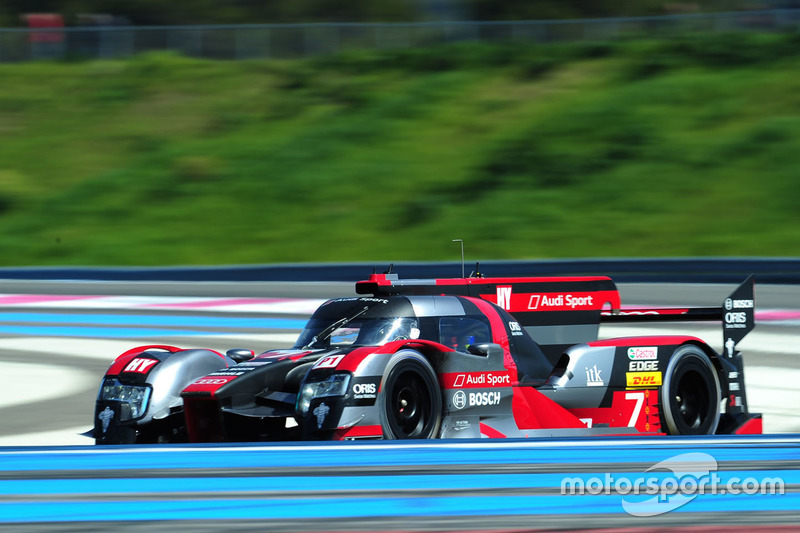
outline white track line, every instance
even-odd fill
[[[46,400],[55,400],[84,391],[88,388],[99,386],[99,379],[87,371],[57,366],[24,362],[12,362],[0,361],[0,374],[3,378],[3,385],[0,389],[0,408],[31,403]]]
[[[142,339],[117,340],[62,337],[45,338],[41,337],[15,337],[11,338],[0,338],[0,350],[10,350],[39,353],[44,353],[54,356],[64,356],[85,358],[106,361],[111,364],[116,357],[127,350],[140,346],[151,344],[164,344],[164,342]],[[243,341],[278,344],[288,348],[298,339],[296,334],[277,334],[249,335],[245,336],[231,335],[214,336],[214,340],[226,338],[239,341],[234,347],[245,347],[249,346],[240,346]],[[180,348],[196,348],[203,347],[202,340],[193,335],[187,338],[185,343],[180,343]]]
[[[91,429],[91,424],[87,423],[85,426],[61,430],[22,434],[0,437],[0,446],[67,446],[94,445],[94,439],[81,434]]]
[[[9,309],[29,309],[46,308],[50,309],[113,310],[185,311],[189,310],[223,312],[248,312],[302,314],[311,315],[326,299],[270,298],[231,298],[132,296],[61,296],[9,294],[0,294],[0,308]]]

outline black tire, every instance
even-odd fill
[[[385,369],[382,387],[378,402],[384,438],[391,439],[427,439],[437,437],[441,422],[442,404],[441,393],[435,373],[429,362],[421,355],[415,352],[400,352],[393,357]]]
[[[716,370],[709,358],[699,347],[692,345],[683,345],[673,355],[666,370],[661,392],[661,401],[662,423],[667,433],[674,435],[695,435],[714,434],[719,423],[721,394],[719,381]]]

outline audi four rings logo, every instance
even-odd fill
[[[193,384],[200,385],[218,385],[227,383],[229,379],[221,378],[205,378],[197,380]]]

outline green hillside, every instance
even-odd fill
[[[2,64],[0,72],[0,265],[160,265],[433,260],[457,259],[453,238],[465,239],[468,259],[665,256],[797,256],[800,248],[800,39],[797,35],[732,35],[560,46],[460,45],[421,50],[370,52],[299,61],[212,62],[167,55],[146,55],[127,61]]]

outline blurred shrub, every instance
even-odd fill
[[[128,133],[114,136],[114,142],[131,151],[136,155],[154,152],[160,149],[165,144],[165,139],[161,136],[149,133]]]
[[[483,190],[500,187],[517,186],[543,188],[562,188],[571,186],[594,175],[610,170],[627,161],[641,157],[654,135],[653,127],[622,102],[609,101],[591,104],[561,114],[558,121],[551,122],[546,119],[511,136],[497,140],[488,150],[483,163],[477,167],[468,186],[450,191],[464,199]]]
[[[207,156],[198,156],[181,156],[174,160],[173,165],[173,172],[180,182],[188,183],[209,181],[217,179],[221,173],[221,166],[220,161],[215,158]]]
[[[0,216],[4,215],[15,207],[25,202],[34,192],[29,179],[21,173],[17,171],[0,169]]]
[[[354,110],[362,108],[371,101],[373,92],[372,84],[370,80],[354,78],[332,78],[322,80],[319,84],[314,87],[313,94],[320,100],[342,106],[349,110]]]
[[[796,34],[779,34],[743,33],[734,34],[714,33],[686,34],[660,40],[640,40],[630,41],[621,46],[622,53],[629,59],[623,72],[623,78],[630,80],[638,80],[664,74],[679,68],[690,67],[717,68],[734,68],[769,63],[800,55],[800,36]]]
[[[767,117],[751,125],[743,131],[732,134],[722,140],[716,152],[717,164],[722,164],[747,158],[758,157],[767,165],[775,163],[774,158],[793,159],[791,152],[795,150],[793,145],[797,139],[800,139],[800,118],[793,116],[787,117]]]
[[[519,43],[489,43],[462,42],[437,44],[423,48],[401,48],[397,49],[345,52],[332,57],[312,60],[312,66],[324,71],[335,70],[353,74],[367,74],[394,69],[410,73],[426,73],[468,69],[493,69],[520,65],[532,56],[540,55],[540,49],[549,51],[555,48]]]

